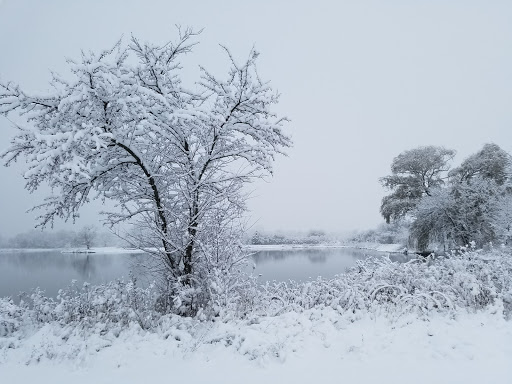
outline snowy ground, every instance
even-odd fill
[[[363,259],[353,271],[330,280],[320,280],[305,283],[268,285],[258,291],[247,287],[238,301],[228,301],[218,317],[199,316],[195,319],[156,312],[151,291],[119,282],[83,291],[79,294],[63,292],[58,303],[37,294],[32,295],[33,309],[19,306],[5,299],[0,301],[0,383],[138,383],[142,382],[231,383],[387,383],[512,384],[512,283],[512,262],[510,250],[502,248],[485,252],[471,250],[427,262],[394,263],[387,258]],[[152,331],[143,331],[137,323],[144,324]],[[215,301],[222,296],[211,296]]]
[[[146,333],[136,326],[124,331],[117,337],[110,332],[102,336],[98,333],[85,339],[79,333],[48,324],[27,339],[11,341],[11,348],[0,348],[0,376],[2,383],[136,383],[152,381],[159,382],[216,383],[341,383],[461,383],[510,383],[512,379],[512,323],[498,314],[486,313],[469,314],[461,312],[454,316],[436,315],[425,321],[410,315],[392,319],[383,315],[365,315],[360,318],[350,315],[342,315],[332,309],[306,311],[300,314],[293,312],[274,317],[227,323],[198,322],[191,320],[186,324],[169,323],[158,333]]]

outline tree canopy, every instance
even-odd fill
[[[435,243],[450,247],[463,246],[473,242],[479,246],[492,242],[506,242],[510,240],[512,197],[512,189],[510,184],[511,168],[510,155],[496,144],[485,144],[481,150],[465,159],[459,167],[449,170],[448,163],[455,152],[436,147],[422,147],[418,149],[404,152],[395,159],[392,165],[393,175],[381,179],[384,185],[394,189],[392,193],[383,199],[381,212],[387,221],[408,215],[411,219],[410,234],[418,249],[422,250]]]
[[[119,41],[113,48],[97,53],[83,53],[80,61],[68,60],[72,76],[68,79],[53,73],[52,91],[46,95],[31,95],[12,82],[0,84],[0,113],[7,114],[18,112],[28,124],[20,126],[7,151],[2,155],[7,166],[23,156],[28,168],[24,175],[27,189],[32,192],[45,182],[55,191],[40,206],[39,226],[51,225],[56,217],[68,220],[78,216],[80,208],[91,199],[110,199],[117,203],[118,211],[107,213],[106,222],[111,225],[127,221],[135,223],[138,230],[130,239],[138,246],[152,251],[163,263],[171,281],[190,287],[198,285],[213,268],[232,268],[217,257],[227,238],[233,243],[233,221],[240,216],[245,207],[242,188],[245,183],[263,174],[271,174],[273,159],[291,145],[291,140],[282,130],[287,119],[276,115],[273,109],[280,97],[267,83],[261,80],[256,70],[257,52],[252,50],[245,61],[238,63],[227,49],[223,47],[230,64],[226,77],[220,78],[201,67],[201,77],[193,87],[188,88],[181,82],[179,58],[191,52],[198,34],[190,29],[180,30],[178,39],[161,45],[145,43],[133,36],[127,45]]]
[[[456,181],[464,181],[468,182],[477,177],[493,180],[500,185],[504,184],[510,176],[510,170],[511,162],[510,155],[496,144],[490,143],[489,144],[485,144],[481,150],[465,159],[460,166],[452,170],[449,174],[451,178],[456,179]]]
[[[396,220],[401,218],[414,209],[420,199],[425,195],[429,195],[432,189],[436,188],[444,184],[445,180],[445,174],[449,169],[448,165],[455,155],[455,151],[441,147],[431,146],[425,146],[403,152],[393,159],[391,166],[391,175],[381,178],[380,181],[383,186],[392,192],[382,199],[381,210],[382,215],[388,223],[392,220]]]

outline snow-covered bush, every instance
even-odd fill
[[[24,310],[19,306],[15,305],[12,299],[0,299],[0,337],[4,337],[9,335],[19,329],[23,321],[23,316]]]
[[[117,281],[97,286],[84,285],[79,287],[74,284],[60,291],[57,299],[48,298],[39,289],[23,297],[19,306],[8,298],[0,299],[0,338],[5,341],[0,345],[7,345],[12,335],[24,335],[23,329],[37,329],[48,323],[55,323],[85,332],[100,334],[110,333],[117,335],[124,329],[134,325],[151,332],[165,332],[170,323],[197,321],[255,321],[259,318],[280,315],[286,312],[299,312],[329,308],[354,321],[365,313],[382,314],[394,318],[406,313],[415,313],[422,318],[428,318],[434,311],[453,315],[457,310],[470,311],[489,310],[502,313],[507,318],[512,317],[512,253],[506,249],[479,251],[469,248],[454,253],[448,257],[417,259],[404,263],[393,262],[387,257],[373,257],[358,261],[356,266],[332,279],[322,279],[306,282],[275,282],[257,286],[256,279],[241,272],[234,274],[220,268],[213,268],[207,279],[208,285],[201,288],[202,292],[208,292],[208,296],[197,309],[196,320],[177,317],[182,304],[175,301],[185,299],[186,291],[174,296],[163,296],[162,291],[155,286],[144,288],[138,287],[135,281]]]
[[[115,334],[135,323],[143,330],[154,330],[161,326],[167,316],[181,315],[188,300],[201,298],[204,293],[199,294],[195,292],[190,293],[183,290],[183,285],[178,285],[182,290],[172,294],[153,285],[144,288],[137,286],[135,279],[129,281],[119,280],[95,286],[85,283],[80,286],[74,282],[66,288],[60,290],[57,298],[47,297],[42,290],[36,289],[30,293],[21,295],[20,304],[15,304],[11,298],[0,298],[0,337],[8,337],[24,327],[37,329],[48,323],[57,323],[64,327],[70,326],[94,332],[98,330],[102,333],[114,330]],[[212,272],[203,282],[204,287],[200,287],[201,292],[207,292],[207,296],[194,307],[198,320],[244,318],[255,307],[258,291],[255,278],[242,273],[232,274],[214,268]]]
[[[132,323],[136,323],[143,329],[150,329],[155,327],[162,315],[158,307],[158,291],[152,286],[145,288],[137,287],[134,280],[126,281],[118,280],[104,285],[92,286],[86,283],[80,287],[73,283],[68,287],[60,290],[56,299],[45,296],[43,291],[36,289],[31,294],[23,294],[19,305],[15,305],[11,299],[0,299],[0,336],[8,335],[19,329],[22,324],[29,324],[35,326],[55,321],[63,326],[78,326],[84,328],[94,328],[101,324],[108,328],[116,327],[120,328],[125,327]]]
[[[406,263],[393,262],[388,257],[377,258],[373,257],[358,261],[356,266],[345,273],[328,280],[320,278],[314,281],[304,283],[291,281],[290,282],[268,283],[264,286],[259,308],[260,313],[270,315],[292,310],[300,311],[320,306],[329,306],[337,309],[341,312],[350,311],[354,312],[361,311],[384,310],[395,314],[414,311],[420,314],[427,314],[432,311],[449,311],[457,307],[472,310],[478,310],[502,301],[504,306],[504,314],[509,317],[512,313],[512,257],[510,252],[496,250],[485,252],[464,249],[447,257],[440,258],[414,259]]]

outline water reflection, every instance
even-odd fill
[[[378,252],[346,248],[340,249],[304,249],[282,250],[267,250],[256,252],[251,256],[255,264],[254,273],[259,274],[261,282],[274,280],[279,281],[286,281],[290,280],[303,281],[315,279],[319,276],[326,278],[331,278],[338,274],[343,273],[349,268],[355,265],[357,260],[366,258],[370,255],[377,255],[382,256],[383,254]]]
[[[80,285],[86,282],[93,284],[100,284],[120,278],[128,279],[131,270],[137,276],[137,270],[132,262],[134,255],[124,254],[63,254],[57,251],[39,251],[37,252],[0,252],[0,296],[7,296],[16,297],[21,292],[27,292],[37,287],[43,289],[48,296],[55,297],[60,289],[69,285],[73,279]]]
[[[85,281],[96,285],[121,278],[128,279],[131,272],[143,286],[153,281],[161,270],[161,264],[146,254],[63,254],[58,251],[25,252],[0,252],[0,297],[9,296],[16,298],[20,292],[28,292],[37,287],[45,290],[47,295],[55,297],[60,289],[66,287],[75,279],[80,286]],[[365,258],[370,254],[383,256],[382,253],[345,248],[343,249],[314,249],[268,250],[256,252],[251,255],[254,267],[249,269],[253,274],[260,275],[259,282],[291,280],[304,281],[319,277],[330,278],[337,274],[344,273],[346,269],[355,265],[357,260]],[[403,262],[409,260],[408,256],[397,254],[391,254],[392,259]]]

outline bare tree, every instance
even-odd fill
[[[19,112],[28,122],[28,126],[21,127],[3,156],[7,166],[21,156],[27,159],[26,188],[32,192],[45,182],[58,192],[50,196],[38,208],[42,209],[39,226],[51,225],[55,218],[74,219],[82,206],[92,198],[110,199],[116,201],[119,211],[106,214],[106,221],[112,225],[122,222],[135,223],[143,235],[130,238],[141,248],[153,248],[174,286],[195,287],[201,278],[198,274],[204,264],[205,247],[213,247],[211,229],[219,225],[219,218],[229,222],[240,216],[245,207],[242,187],[253,178],[272,173],[272,166],[275,156],[291,145],[291,140],[281,131],[286,119],[278,117],[272,110],[280,96],[258,77],[256,69],[257,52],[253,50],[242,64],[238,64],[225,47],[230,66],[226,79],[220,79],[201,67],[201,79],[194,90],[185,88],[181,82],[179,58],[192,51],[197,33],[187,28],[180,31],[178,40],[161,45],[143,43],[133,36],[128,47],[119,42],[111,49],[98,53],[84,53],[80,62],[68,61],[73,77],[70,81],[55,74],[51,83],[56,91],[46,96],[33,96],[11,83],[2,84],[0,94],[0,113]]]
[[[78,232],[77,237],[79,243],[85,245],[88,250],[90,249],[96,237],[97,233],[96,229],[94,226],[90,225],[91,226],[85,226]]]

